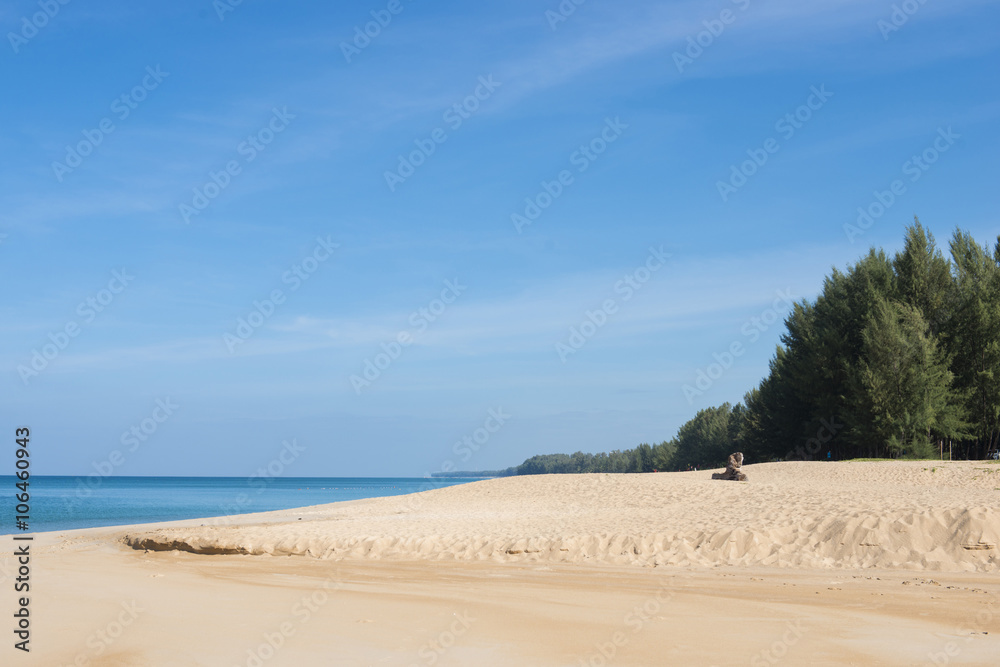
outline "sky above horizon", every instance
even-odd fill
[[[541,452],[607,451],[667,440],[701,408],[739,400],[765,376],[791,302],[815,297],[832,267],[844,268],[874,245],[896,251],[916,214],[944,248],[957,226],[992,246],[1000,230],[995,201],[1000,108],[997,4],[985,1],[919,2],[724,0],[709,2],[430,2],[275,3],[198,0],[156,5],[39,1],[0,3],[0,68],[7,93],[1,108],[0,266],[7,291],[0,324],[4,429],[32,428],[33,474],[202,475],[375,476],[505,468]]]

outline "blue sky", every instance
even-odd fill
[[[535,453],[609,450],[669,439],[699,408],[739,399],[765,375],[790,299],[814,298],[824,276],[878,244],[894,251],[915,213],[944,244],[956,225],[991,243],[1000,231],[995,203],[1000,107],[997,4],[970,0],[905,4],[854,0],[581,3],[511,1],[492,3],[181,1],[160,6],[55,0],[0,3],[0,67],[6,92],[0,110],[0,270],[7,292],[0,308],[0,397],[5,427],[31,426],[35,474],[247,475],[277,459],[292,440],[302,452],[281,466],[284,475],[418,475],[437,470],[506,468]],[[887,194],[896,180],[904,187],[859,236],[844,229]]]

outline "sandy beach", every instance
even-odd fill
[[[229,518],[38,534],[32,545],[32,651],[3,664],[61,665],[296,665],[996,665],[1000,650],[1000,465],[978,462],[802,462],[746,465],[747,483],[712,481],[710,471],[632,475],[531,476],[490,480],[416,494]],[[14,560],[5,552],[0,573],[9,588]],[[12,594],[2,596],[4,618],[12,618]]]

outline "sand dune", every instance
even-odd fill
[[[135,549],[177,550],[208,554],[298,555],[322,559],[510,561],[623,564],[652,567],[733,565],[811,568],[877,568],[986,573],[1000,570],[1000,465],[976,462],[786,462],[743,466],[751,481],[743,483],[710,480],[711,471],[638,475],[550,475],[496,479],[409,495],[196,522],[179,522],[164,528],[129,530],[120,538]]]
[[[749,483],[711,481],[711,471],[672,474],[552,476],[492,480],[411,495],[233,517],[218,523],[202,520],[38,534],[32,545],[32,650],[15,661],[42,667],[368,667],[508,666],[575,667],[674,665],[952,665],[994,667],[1000,654],[1000,584],[996,583],[1000,466],[981,463],[788,463],[745,466]],[[18,566],[10,550],[0,553],[0,582],[8,586]],[[0,595],[0,614],[12,619],[14,597]],[[212,554],[299,554],[285,558]]]

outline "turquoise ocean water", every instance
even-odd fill
[[[470,478],[300,478],[156,477],[84,477],[32,476],[30,480],[30,515],[28,533],[197,518],[267,511],[373,497],[399,495],[476,481]],[[16,477],[0,475],[0,534],[23,533],[15,525]]]

